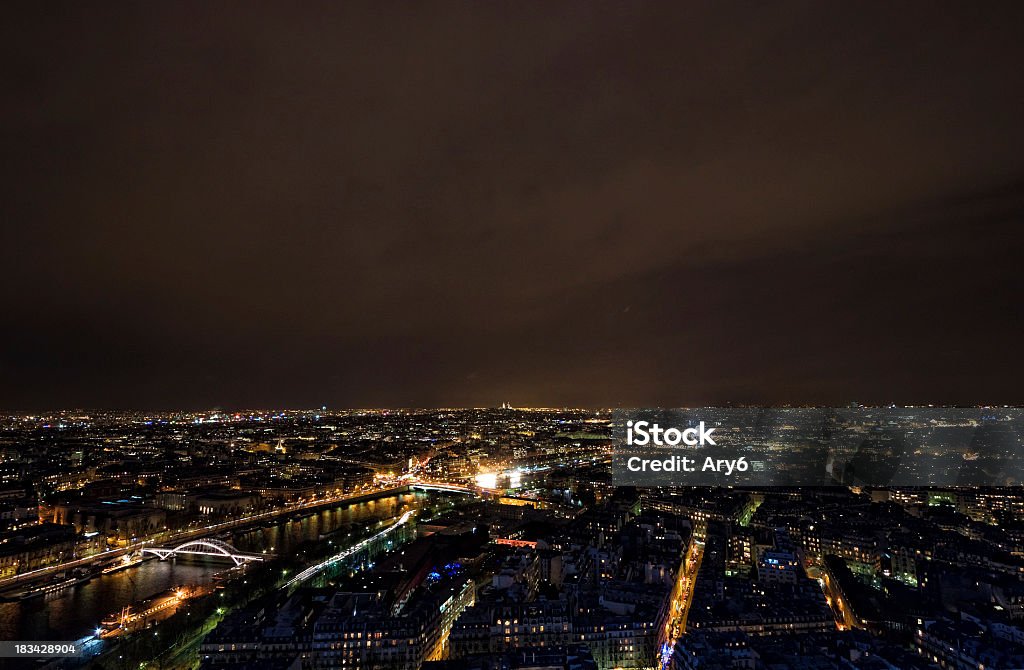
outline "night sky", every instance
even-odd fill
[[[813,2],[802,3],[225,3],[24,3],[4,9],[2,32],[0,207],[0,409],[333,407],[538,405],[635,406],[734,403],[1024,403],[1024,3]]]

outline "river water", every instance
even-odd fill
[[[174,586],[208,584],[214,575],[231,567],[231,561],[187,558],[168,561],[149,560],[135,567],[98,577],[43,599],[0,603],[0,640],[50,641],[79,639],[93,632],[102,620],[124,606],[161,593]],[[418,492],[398,495],[326,509],[300,519],[280,521],[270,525],[237,532],[226,540],[243,552],[287,553],[303,541],[317,540],[320,535],[349,528],[358,529],[375,522],[397,516],[407,509],[421,506],[434,495]]]

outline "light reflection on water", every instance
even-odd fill
[[[173,561],[149,560],[137,567],[98,577],[46,599],[0,603],[0,640],[72,640],[81,638],[94,630],[101,620],[128,604],[155,595],[182,584],[205,584],[210,582],[215,574],[230,567],[230,562],[188,559]],[[358,528],[375,521],[396,516],[404,505],[420,505],[431,496],[424,493],[411,493],[323,510],[300,520],[285,520],[268,527],[259,527],[227,538],[238,550],[257,553],[263,552],[286,553],[304,541],[317,540],[320,535],[347,527]]]

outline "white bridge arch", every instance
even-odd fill
[[[249,561],[262,561],[264,557],[239,551],[231,545],[221,540],[213,539],[199,539],[186,542],[176,547],[143,547],[142,552],[156,555],[162,560],[181,554],[199,555],[230,558],[236,566]]]

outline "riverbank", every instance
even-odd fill
[[[275,520],[279,517],[297,513],[315,512],[321,509],[342,504],[354,504],[409,492],[413,488],[407,484],[378,490],[316,500],[270,510],[241,519],[214,524],[200,528],[184,530],[176,533],[158,536],[120,548],[0,579],[0,594],[13,590],[15,586],[35,585],[58,573],[111,561],[149,546],[164,544],[178,544],[226,531],[243,530],[251,526]]]

